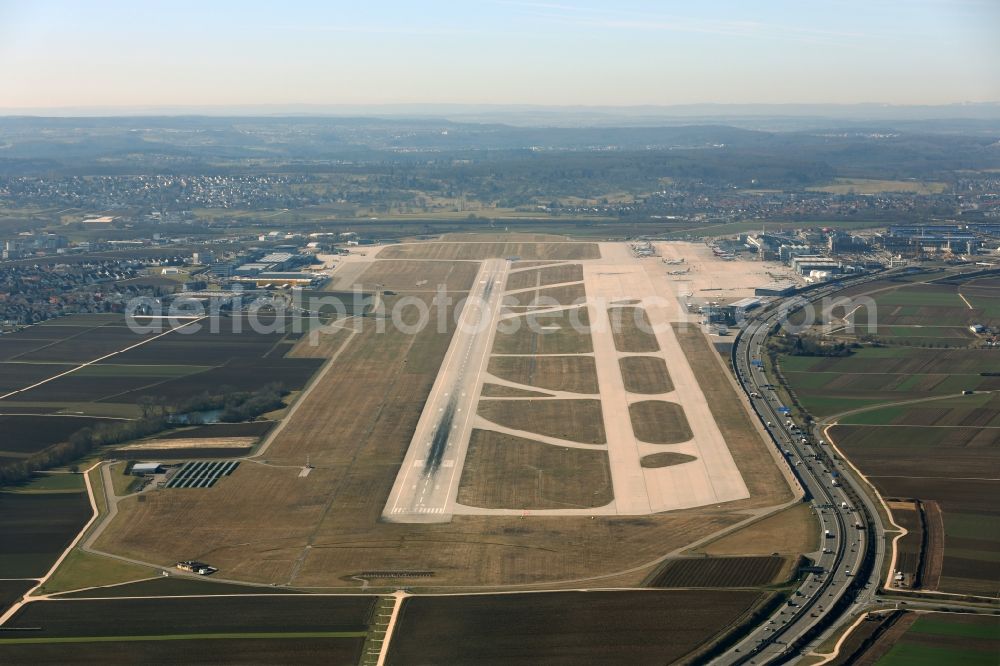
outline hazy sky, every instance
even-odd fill
[[[0,107],[187,105],[449,103],[612,105],[715,103],[856,103],[936,104],[967,101],[1000,101],[1000,0],[749,0],[573,1],[458,0],[453,2],[355,0],[348,2],[90,1],[0,0]]]

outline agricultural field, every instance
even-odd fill
[[[940,613],[911,613],[905,614],[861,653],[852,657],[854,663],[867,665],[874,664],[881,666],[929,666],[943,664],[959,664],[971,666],[992,666],[996,664],[1000,648],[1000,618],[995,616]]]
[[[257,595],[278,594],[282,595],[299,594],[299,592],[285,588],[279,588],[268,586],[232,584],[203,579],[173,576],[165,577],[158,577],[105,587],[60,593],[56,596],[60,599],[82,599],[132,597],[160,597],[194,595],[200,596],[221,595],[237,595],[242,594]]]
[[[0,364],[4,393],[0,395],[0,424],[9,435],[0,444],[0,464],[10,464],[69,440],[73,434],[87,427],[143,416],[143,404],[180,405],[205,392],[247,392],[259,389],[266,383],[276,383],[288,392],[302,389],[323,363],[323,358],[285,358],[302,335],[289,320],[264,317],[259,321],[265,328],[256,331],[247,317],[224,317],[215,322],[206,321],[147,334],[133,332],[120,314],[82,317],[70,316],[0,336],[0,355],[8,360]]]
[[[909,588],[919,588],[925,586],[929,589],[933,589],[937,586],[926,580],[922,565],[924,530],[924,520],[920,510],[920,503],[915,501],[888,500],[887,505],[892,513],[893,521],[901,527],[906,530],[906,534],[896,541],[896,558],[894,570],[903,574],[905,586]]]
[[[926,522],[930,544],[943,544],[943,561],[938,588],[944,591],[994,596],[998,593],[996,582],[1000,577],[1000,516],[990,499],[1000,492],[1000,484],[990,472],[1000,465],[1000,395],[982,394],[926,403],[883,408],[851,416],[829,430],[832,441],[855,463],[884,497],[921,500],[927,517],[937,515],[925,509],[939,507],[943,515],[943,539],[936,536],[935,522]],[[941,560],[941,552],[923,552],[923,559],[935,563]],[[921,582],[927,588],[937,583],[935,571]],[[903,544],[907,552],[914,549]]]
[[[119,316],[115,322],[89,328],[51,324],[40,324],[0,338],[0,354],[20,350],[26,341],[35,347],[9,355],[0,372],[7,382],[24,389],[44,379],[57,376],[81,363],[88,363],[108,354],[112,356],[32,388],[0,398],[0,405],[9,411],[22,403],[78,403],[85,402],[134,403],[142,396],[161,396],[168,399],[191,396],[207,388],[230,386],[237,390],[251,390],[259,385],[263,375],[294,390],[304,384],[321,363],[317,359],[282,359],[282,343],[298,335],[291,330],[255,332],[243,318],[222,318],[215,332],[207,322],[198,329],[193,325],[156,337],[134,333]],[[282,323],[271,320],[268,328],[280,328]],[[56,332],[62,336],[53,341]],[[72,316],[57,321],[70,321]],[[38,338],[43,333],[50,337]]]
[[[0,615],[7,611],[11,606],[22,598],[22,596],[36,584],[34,580],[0,580]]]
[[[904,611],[890,611],[883,613],[873,613],[866,616],[863,621],[846,636],[837,658],[829,662],[835,666],[871,666],[891,648],[891,643],[898,639],[905,631],[914,618]]]
[[[865,347],[845,357],[779,356],[779,368],[800,401],[813,416],[822,417],[881,404],[959,394],[965,390],[990,391],[1000,389],[1000,376],[987,376],[982,373],[1000,372],[1000,351],[993,349],[936,350],[904,347]]]
[[[469,663],[502,665],[517,663],[574,664],[589,663],[633,665],[670,663],[679,661],[739,624],[739,620],[764,598],[754,591],[637,591],[633,592],[580,592],[462,597],[418,597],[405,600],[390,649],[388,663],[395,665],[422,663],[447,664]]]
[[[303,635],[293,632],[288,634],[274,633],[236,638],[139,640],[117,637],[110,641],[90,642],[62,642],[15,644],[10,640],[0,640],[0,661],[12,663],[50,664],[60,666],[68,663],[101,665],[117,663],[196,664],[213,665],[222,664],[263,664],[287,663],[338,666],[354,666],[361,659],[365,636],[324,637],[320,635]]]
[[[3,434],[0,444],[0,457],[20,458],[40,451],[54,444],[65,441],[75,432],[83,428],[113,421],[112,419],[49,414],[27,415],[0,415],[0,430]]]
[[[8,376],[14,369],[5,364],[10,362],[23,363],[61,363],[71,365],[89,361],[153,337],[156,332],[136,333],[125,326],[123,317],[119,315],[74,315],[44,322],[0,337],[0,361],[5,362],[0,376]]]
[[[809,190],[837,194],[867,194],[890,193],[909,193],[925,195],[943,193],[947,188],[946,183],[930,181],[904,180],[887,180],[856,178],[836,178],[832,184],[822,186],[805,188]]]
[[[259,596],[240,595],[236,597],[213,596],[182,598],[115,598],[92,600],[35,601],[22,607],[5,626],[14,629],[21,627],[42,627],[29,635],[34,638],[109,636],[138,636],[289,632],[349,632],[366,631],[376,598],[371,596],[329,596],[301,595],[279,596],[267,594]],[[4,637],[16,635],[12,632],[5,632]]]
[[[697,558],[669,559],[665,566],[651,581],[650,586],[660,588],[683,588],[694,587],[713,588],[754,587],[767,585],[775,582],[778,575],[785,566],[785,558],[778,556],[747,556],[749,557]]]
[[[979,323],[987,323],[994,325],[1000,322],[1000,278],[994,277],[984,277],[966,281],[958,287],[958,292],[964,301],[975,311],[981,312],[984,321]]]
[[[583,508],[607,505],[613,498],[608,455],[605,451],[560,447],[498,432],[477,429],[473,431],[458,493],[458,502],[468,506],[510,509],[546,509]]]
[[[59,555],[69,544],[91,516],[91,507],[82,486],[67,491],[60,488],[52,490],[31,489],[31,484],[17,488],[17,492],[0,492],[0,570],[5,578],[41,577],[45,574]]]
[[[981,288],[975,288],[960,282],[954,283],[943,281],[932,283],[911,283],[887,287],[866,294],[874,300],[874,309],[866,306],[848,315],[857,328],[856,333],[871,335],[867,325],[877,325],[876,338],[886,338],[886,344],[961,348],[971,346],[978,339],[968,329],[969,325],[977,323],[989,325],[999,322],[992,297]],[[975,292],[976,304],[969,300],[965,294],[966,290]]]
[[[390,245],[381,250],[378,255],[378,259],[422,259],[445,260],[479,260],[491,258],[502,258],[517,257],[524,260],[564,260],[595,259],[601,256],[597,243],[550,242],[439,242],[437,243],[417,243]]]

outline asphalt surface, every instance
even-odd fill
[[[872,603],[880,582],[881,563],[884,556],[884,531],[876,509],[826,443],[811,434],[797,429],[779,409],[782,405],[759,365],[768,331],[780,321],[786,309],[772,307],[747,322],[737,339],[733,355],[739,382],[750,399],[755,410],[802,486],[819,519],[822,550],[815,555],[814,565],[822,568],[822,572],[805,573],[801,584],[784,604],[741,640],[712,662],[719,664],[741,664],[794,663],[806,652],[820,643],[846,619]],[[870,277],[825,287],[810,293],[810,300],[828,295],[847,286],[876,278]],[[862,581],[854,576],[862,569],[869,572]],[[805,299],[796,296],[797,301],[805,304]]]
[[[500,312],[504,285],[510,263],[501,258],[483,261],[474,286],[462,311],[442,366],[420,418],[402,465],[382,514],[383,519],[394,522],[446,522],[451,520],[469,440],[473,426],[476,400],[483,380]]]

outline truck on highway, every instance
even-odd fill
[[[840,483],[838,479],[834,476],[831,481],[831,485],[835,487],[839,487]]]
[[[824,530],[824,534],[825,538],[833,538],[833,535],[831,531],[827,529],[828,530]]]

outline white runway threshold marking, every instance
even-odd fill
[[[493,286],[505,282],[509,264],[506,260],[494,259],[482,262],[479,279],[460,315],[459,322],[423,411],[382,515],[384,519],[399,522],[448,522],[451,518],[472,427],[475,410],[469,408],[479,395],[501,309],[503,290]]]

